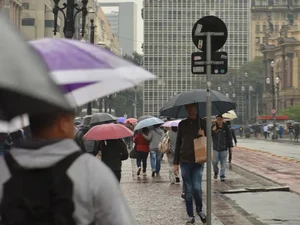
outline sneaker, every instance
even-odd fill
[[[195,224],[195,220],[194,217],[191,217],[187,220],[186,225],[194,225]]]
[[[147,176],[147,173],[145,172],[143,172],[143,176]]]
[[[197,212],[197,213],[200,218],[202,222],[202,223],[206,223],[206,215],[201,211]]]
[[[225,181],[225,177],[221,177],[221,181],[224,182]]]
[[[175,178],[176,182],[176,183],[180,183],[180,178],[178,177]]]
[[[141,167],[139,167],[137,171],[137,176],[139,176],[141,172]]]
[[[152,177],[155,177],[155,173],[157,172],[153,171],[152,173]]]

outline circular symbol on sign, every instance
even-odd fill
[[[226,72],[224,71],[226,70],[222,69],[220,71],[222,74]]]
[[[214,72],[217,73],[218,73],[218,69],[215,69]]]
[[[211,39],[211,51],[214,52],[222,48],[223,46],[226,42],[228,35],[228,33],[226,25],[221,19],[215,16],[205,16],[198,20],[194,25],[192,31],[192,39],[195,46],[200,50],[204,52],[206,51],[206,36],[202,36],[202,33],[209,32],[218,33],[222,33],[225,35],[219,36],[212,36]]]
[[[272,114],[275,114],[276,112],[276,110],[274,109],[272,109]]]

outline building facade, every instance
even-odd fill
[[[268,36],[275,34],[279,34],[280,31],[284,26],[289,24],[289,20],[293,20],[293,25],[300,26],[300,15],[299,8],[300,0],[274,0],[270,1],[262,0],[252,0],[251,11],[251,60],[258,56],[262,56],[260,49],[261,44],[266,44]]]
[[[21,30],[26,40],[31,40],[38,39],[46,37],[54,37],[53,31],[54,23],[54,15],[52,11],[53,5],[51,0],[23,0],[22,7],[23,5],[22,22],[22,26]],[[64,21],[62,13],[59,12],[58,21],[57,20],[58,28],[56,36],[58,38],[63,37],[63,23]]]
[[[144,95],[143,99],[144,105],[143,109],[145,114],[158,115],[159,110],[164,103],[174,94],[200,87],[204,87],[205,81],[204,77],[192,75],[191,70],[191,53],[197,51],[192,42],[191,31],[195,22],[203,16],[214,15],[222,19],[226,23],[228,30],[228,37],[227,42],[222,50],[228,52],[229,68],[235,70],[239,69],[242,65],[248,62],[250,58],[250,12],[251,2],[243,0],[225,1],[218,0],[214,1],[208,0],[200,0],[196,1],[192,0],[163,0],[159,1],[155,0],[144,0],[143,19],[144,17],[144,43],[143,47],[144,53],[144,65],[146,69],[157,75],[158,79],[145,82],[144,87]],[[241,95],[235,92],[237,105],[241,102]],[[223,77],[227,75],[217,75]]]
[[[0,7],[1,11],[5,13],[11,22],[16,26],[19,31],[21,30],[21,24],[22,6],[22,0],[0,0]]]
[[[112,30],[118,39],[119,41],[119,45],[123,54],[132,55],[132,53],[137,51],[137,7],[136,3],[132,2],[119,3],[115,2],[110,2],[106,3],[100,3],[100,7],[118,7],[118,12],[106,13],[105,15],[110,25]]]

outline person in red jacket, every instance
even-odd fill
[[[137,171],[137,176],[139,176],[141,172],[141,162],[143,165],[143,169],[142,171],[144,176],[146,176],[147,160],[149,153],[149,141],[145,139],[142,135],[142,131],[145,135],[146,134],[149,132],[148,128],[145,128],[141,131],[137,132],[135,136],[134,135],[134,140],[136,152],[136,162],[138,170]]]

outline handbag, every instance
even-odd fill
[[[201,137],[193,139],[194,145],[195,163],[203,163],[207,162],[207,139],[204,135],[204,132],[203,135]],[[202,131],[200,126],[200,129],[203,133],[203,129]],[[211,151],[212,153],[213,155],[213,151]]]
[[[136,159],[137,152],[136,148],[136,144],[134,143],[133,149],[130,151],[129,156],[131,159]]]

